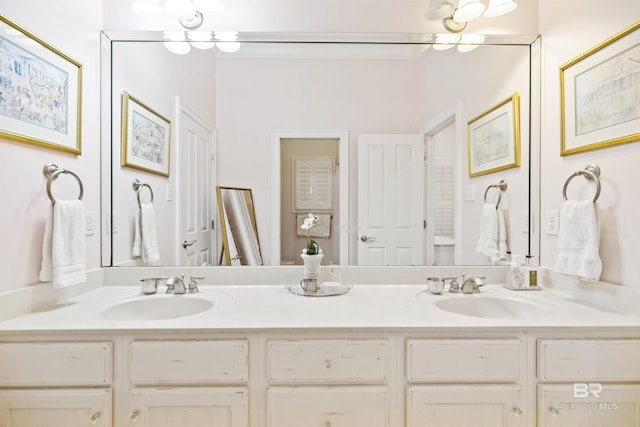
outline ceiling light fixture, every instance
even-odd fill
[[[465,30],[469,22],[483,16],[489,18],[500,16],[513,11],[517,8],[517,4],[512,0],[486,0],[482,1],[478,0],[458,0],[457,7],[453,5],[452,0],[431,0],[430,7],[425,16],[428,19],[442,19],[442,23],[446,30],[452,33],[459,33]],[[488,1],[488,7],[485,6]]]
[[[186,29],[191,31],[198,29],[202,25],[203,21],[203,16],[201,12],[195,9],[195,13],[191,15],[179,17],[178,19],[180,24]]]
[[[517,8],[517,4],[512,1],[514,0],[490,0],[489,6],[485,12],[483,17],[495,17],[503,15],[509,13],[513,11]]]
[[[458,6],[452,15],[454,20],[460,22],[468,22],[476,19],[480,17],[485,10],[485,5],[481,1],[477,0],[460,0]]]

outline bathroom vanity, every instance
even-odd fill
[[[446,426],[469,425],[504,426],[563,426],[586,425],[637,426],[640,412],[640,317],[598,309],[559,291],[511,292],[498,285],[486,285],[479,294],[429,294],[425,285],[356,284],[348,294],[337,297],[307,298],[291,294],[282,284],[217,286],[204,284],[196,295],[143,295],[138,286],[113,286],[108,284],[49,308],[0,322],[0,418],[7,427],[42,425],[55,418],[67,426],[304,426]],[[167,308],[172,302],[183,307],[174,312]]]

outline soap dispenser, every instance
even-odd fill
[[[512,288],[522,288],[524,285],[524,278],[521,267],[519,261],[519,255],[512,255],[511,259],[510,268],[507,280],[507,285]]]
[[[537,271],[536,267],[531,264],[531,260],[532,256],[528,254],[525,258],[525,264],[522,268],[523,274],[523,286],[528,287],[538,287],[537,278]]]

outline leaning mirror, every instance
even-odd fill
[[[376,35],[240,34],[233,53],[224,44],[177,55],[168,50],[160,33],[112,33],[102,34],[103,159],[102,199],[108,226],[103,237],[103,265],[118,266],[144,265],[132,256],[133,226],[137,204],[131,183],[136,178],[153,186],[161,265],[219,265],[222,234],[214,188],[220,184],[252,189],[257,209],[255,215],[263,266],[299,263],[302,244],[296,220],[312,212],[330,217],[327,237],[318,242],[325,251],[325,262],[337,264],[489,265],[492,259],[476,250],[483,203],[496,201],[497,194],[486,189],[505,180],[507,188],[500,196],[511,253],[539,257],[538,196],[539,166],[539,43],[536,36],[488,36],[480,46],[437,46],[427,34]],[[469,176],[468,123],[516,93],[519,100],[519,164],[507,169],[491,168],[491,173]],[[122,97],[126,92],[172,123],[168,176],[137,169],[122,163]],[[295,202],[297,188],[305,188],[318,197],[320,189],[333,198],[312,207]],[[393,179],[384,165],[400,165]],[[398,142],[405,137],[413,141],[414,150]],[[360,258],[366,250],[371,255],[366,262]],[[314,185],[297,185],[306,179]],[[413,238],[410,247],[403,235]],[[387,256],[375,245],[384,245]],[[302,171],[296,164],[311,167]],[[198,241],[184,249],[182,244]]]
[[[249,265],[254,266],[263,265],[255,217],[255,213],[251,189],[216,186],[216,192],[223,246],[222,253],[226,265]]]

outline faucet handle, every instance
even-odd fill
[[[202,280],[206,277],[202,276],[190,276],[190,281],[188,285],[188,292],[191,293],[197,293],[199,292],[197,280]]]
[[[449,288],[449,292],[454,293],[459,293],[460,291],[460,287],[457,281],[457,276],[449,276],[447,277],[443,277],[443,281],[445,281],[445,283],[448,279],[450,282]]]

